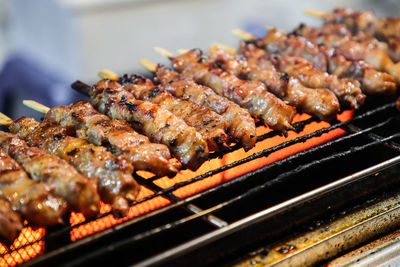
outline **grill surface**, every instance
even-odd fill
[[[388,102],[384,99],[375,99],[354,113],[354,118],[345,121],[336,121],[328,125],[311,118],[294,123],[296,131],[300,133],[299,137],[289,140],[279,137],[281,141],[268,148],[231,162],[224,157],[221,166],[210,161],[204,168],[205,172],[187,180],[187,170],[181,174],[185,179],[174,178],[169,184],[160,182],[160,177],[149,177],[148,173],[138,172],[134,176],[146,189],[142,198],[133,204],[137,209],[126,218],[114,219],[106,205],[102,214],[88,222],[80,214],[71,214],[70,224],[21,234],[20,239],[26,238],[25,244],[17,241],[9,250],[3,250],[2,263],[13,265],[26,261],[26,266],[47,264],[84,265],[91,263],[127,264],[140,263],[144,265],[171,263],[183,265],[191,263],[220,263],[231,257],[257,246],[261,241],[272,240],[297,227],[303,223],[325,215],[329,206],[331,211],[364,199],[399,182],[399,177],[394,178],[392,169],[399,167],[399,114],[393,102]],[[279,152],[297,145],[315,140],[316,146],[292,155],[274,156],[274,152]],[[224,173],[214,186],[191,196],[195,187],[211,177],[216,177]],[[258,137],[258,143],[267,142],[278,136],[278,132],[261,129],[265,132]],[[304,134],[307,127],[320,124],[326,126],[310,133]],[[327,133],[335,133],[338,138],[322,144]],[[159,200],[158,205],[151,209],[145,204],[155,199]],[[248,164],[264,158],[263,167]],[[388,174],[375,176],[375,172],[386,170]],[[236,153],[240,146],[233,146],[231,154]],[[224,154],[216,153],[211,156],[220,159]],[[295,138],[296,133],[289,133]]]

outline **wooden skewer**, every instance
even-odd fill
[[[103,79],[107,79],[115,81],[118,80],[119,76],[115,73],[109,70],[105,69],[101,71],[98,74],[99,77]]]
[[[13,122],[13,120],[11,118],[0,112],[0,125],[2,125],[7,126],[12,124]]]
[[[229,54],[234,55],[238,52],[237,51],[235,48],[219,43],[215,43],[211,46],[214,46],[222,49],[229,53]]]
[[[154,47],[155,52],[156,52],[161,55],[169,59],[173,59],[174,57],[174,55],[170,52],[163,48],[159,47]]]
[[[240,29],[234,29],[232,32],[234,35],[242,39],[247,40],[256,40],[257,38],[251,34]]]
[[[305,9],[304,12],[305,13],[314,17],[323,18],[327,15],[327,13],[320,11],[312,9]]]
[[[42,104],[32,100],[23,100],[23,104],[28,107],[34,110],[45,114],[46,113],[50,110],[50,108],[45,106]]]
[[[87,96],[90,96],[91,86],[78,80],[71,84],[71,86],[72,88],[78,92],[79,92]]]
[[[23,100],[23,104],[28,107],[36,111],[43,113],[46,113],[51,109],[35,101],[31,100]]]
[[[145,59],[141,59],[139,62],[144,68],[151,72],[155,72],[157,69],[157,65],[150,61],[151,60]]]
[[[188,49],[178,49],[177,51],[179,55],[181,55],[189,51]]]

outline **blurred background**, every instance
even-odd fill
[[[49,106],[68,104],[74,100],[86,98],[70,89],[70,84],[77,79],[92,83],[98,79],[97,72],[102,69],[107,68],[120,74],[127,73],[146,73],[137,62],[142,58],[147,58],[153,61],[168,64],[166,60],[153,52],[153,46],[161,46],[173,52],[180,48],[206,48],[215,41],[236,47],[239,40],[230,34],[233,28],[240,28],[259,36],[266,34],[264,26],[269,25],[289,31],[302,22],[312,25],[320,25],[321,21],[303,14],[304,8],[311,8],[323,11],[329,11],[336,7],[347,7],[372,10],[379,16],[400,16],[400,0],[338,0],[326,1],[310,0],[306,1],[284,0],[142,0],[0,0],[0,111],[14,118],[25,115],[40,118],[39,114],[24,107],[21,102],[24,99],[32,99]]]

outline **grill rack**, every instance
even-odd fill
[[[383,144],[399,152],[400,145],[393,140],[398,140],[400,133],[395,133],[384,138],[372,132],[399,119],[399,115],[391,116],[386,120],[366,128],[356,127],[355,123],[372,117],[378,114],[394,110],[396,103],[389,103],[358,114],[346,122],[334,121],[330,126],[291,140],[282,143],[278,145],[253,154],[245,158],[204,173],[186,181],[177,183],[170,187],[163,189],[153,182],[160,177],[146,179],[135,173],[135,179],[142,185],[152,190],[153,194],[133,203],[132,206],[139,204],[159,196],[169,199],[172,203],[162,208],[155,210],[79,240],[71,243],[69,234],[71,230],[92,221],[102,218],[111,214],[110,212],[102,214],[96,217],[73,226],[63,226],[59,229],[51,229],[45,236],[40,239],[17,248],[20,249],[45,240],[47,246],[59,243],[55,240],[63,240],[68,244],[54,249],[37,258],[27,262],[26,265],[34,265],[49,262],[62,252],[75,250],[93,242],[113,234],[120,229],[131,227],[154,216],[169,212],[178,208],[183,208],[191,213],[192,215],[168,224],[162,225],[121,240],[112,246],[114,251],[131,243],[139,241],[163,231],[175,228],[197,219],[201,218],[209,223],[215,229],[226,227],[229,223],[213,214],[245,198],[249,198],[267,188],[288,182],[293,174],[309,168],[342,158],[377,145]],[[216,174],[261,157],[265,157],[274,152],[298,143],[304,142],[311,138],[319,136],[341,127],[350,133],[332,141],[298,153],[226,182],[184,199],[177,197],[173,192],[178,189]],[[256,175],[291,162],[297,159],[347,141],[365,134],[372,141],[364,145],[357,146],[348,151],[339,152],[319,160],[313,161],[307,164],[279,174],[276,178],[265,181],[259,186],[248,190],[242,194],[210,208],[202,210],[192,203],[204,196],[215,193],[225,188],[242,183]],[[96,258],[111,248],[103,247],[86,255],[82,258],[76,259],[75,263],[80,264],[92,258]],[[310,123],[318,120],[314,117],[294,124],[295,131],[300,132]],[[258,137],[257,142],[279,135],[278,131],[272,131]],[[212,153],[211,158],[222,157],[224,153]],[[239,144],[231,147],[232,151],[240,148]],[[2,256],[13,251],[7,251]]]

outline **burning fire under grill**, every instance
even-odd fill
[[[126,242],[139,242],[157,233],[178,227],[185,227],[185,223],[205,221],[207,226],[200,227],[198,235],[204,235],[216,229],[223,229],[228,227],[243,215],[229,220],[224,219],[224,209],[229,208],[247,198],[254,206],[254,196],[258,195],[266,188],[276,186],[291,188],[298,186],[303,187],[291,177],[297,174],[327,163],[354,157],[357,153],[381,146],[392,151],[394,155],[398,154],[399,146],[395,141],[399,139],[399,134],[391,129],[399,125],[398,116],[394,103],[374,105],[356,112],[346,110],[332,123],[321,122],[304,114],[296,117],[294,123],[296,131],[289,132],[287,137],[280,136],[278,132],[272,131],[262,125],[257,127],[258,141],[256,147],[246,153],[234,144],[231,152],[224,154],[212,154],[213,159],[206,162],[195,172],[187,170],[182,171],[172,179],[156,177],[147,172],[137,171],[134,176],[142,186],[138,199],[132,206],[127,217],[117,219],[112,215],[110,206],[102,204],[101,215],[86,221],[82,214],[72,213],[63,225],[47,229],[42,228],[36,229],[26,226],[11,246],[1,245],[1,266],[13,266],[23,263],[40,264],[64,254],[60,250],[72,251],[87,244],[107,239],[110,234],[118,233],[119,229],[136,228],[140,230],[127,239],[122,238],[121,243],[116,244],[115,251]],[[212,195],[224,188],[233,188],[235,192],[246,179],[250,185],[234,193],[224,201],[217,200],[206,203],[201,201],[202,196]],[[260,179],[259,174],[269,169],[275,169],[275,177],[270,178],[264,177]],[[280,168],[298,159],[307,161],[295,168]],[[332,150],[331,154],[323,152],[318,159],[309,160],[309,156],[329,148]],[[323,181],[325,174],[321,174],[319,182],[310,185],[316,188],[333,180]],[[158,216],[171,216],[164,225],[158,225]],[[149,221],[149,228],[141,233],[143,221]],[[341,152],[341,143],[355,142]],[[249,207],[250,212],[244,212],[246,216],[259,211]],[[280,198],[270,201],[269,205],[282,202]],[[358,144],[361,138],[366,138],[369,142]],[[295,195],[304,192],[302,188],[295,191]],[[252,182],[257,182],[257,186],[251,187]],[[88,256],[97,257],[95,252]],[[171,210],[179,215],[171,214]],[[280,194],[287,195],[283,190]],[[382,130],[386,133],[381,136]],[[141,260],[146,258],[137,257]]]

